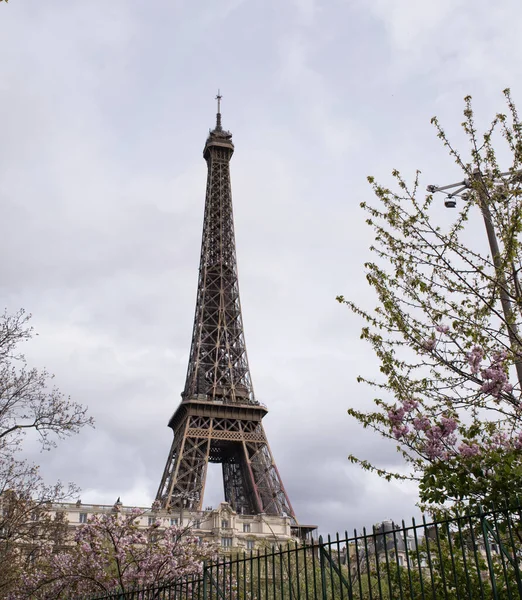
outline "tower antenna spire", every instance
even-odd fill
[[[221,102],[222,96],[219,89],[216,97],[217,103],[216,127],[217,132],[222,130],[221,119]]]

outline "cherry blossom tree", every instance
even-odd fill
[[[72,484],[65,486],[59,482],[52,485],[45,484],[41,478],[37,466],[29,463],[21,458],[24,438],[31,433],[40,443],[42,450],[52,449],[58,440],[77,433],[84,425],[92,425],[92,419],[88,417],[85,408],[65,397],[57,388],[52,386],[52,377],[47,371],[29,368],[19,347],[33,336],[33,331],[29,324],[30,316],[21,310],[14,314],[3,312],[0,316],[0,594],[5,594],[16,582],[22,570],[26,568],[40,545],[60,543],[63,536],[64,523],[62,519],[51,518],[48,512],[48,503],[69,500],[77,493],[77,488]]]
[[[203,567],[203,561],[215,558],[217,546],[200,540],[178,526],[162,527],[159,520],[147,528],[139,528],[139,520],[143,513],[140,509],[134,509],[129,513],[123,514],[117,510],[111,513],[91,516],[86,524],[79,527],[75,534],[73,543],[57,553],[41,555],[33,570],[23,577],[23,585],[9,597],[13,600],[20,600],[28,598],[43,600],[105,594],[117,591],[122,593],[159,583],[166,584],[184,576],[201,574]]]
[[[423,507],[479,503],[486,506],[511,499],[522,491],[521,375],[522,371],[522,293],[518,276],[521,268],[522,194],[522,127],[509,90],[505,91],[507,114],[497,114],[483,135],[477,131],[470,97],[466,98],[463,127],[470,146],[464,155],[453,146],[436,117],[432,120],[438,135],[460,169],[466,193],[458,202],[453,221],[442,215],[442,197],[420,191],[420,171],[409,186],[398,171],[392,171],[398,188],[395,192],[369,178],[378,202],[374,204],[361,203],[376,239],[371,249],[376,259],[365,264],[367,280],[378,300],[373,311],[341,296],[337,298],[366,322],[360,335],[372,348],[381,366],[376,377],[359,376],[358,381],[371,386],[376,392],[373,409],[348,411],[359,423],[396,442],[409,470],[394,471],[351,454],[350,460],[388,479],[411,479],[418,482]],[[480,215],[498,242],[498,250],[490,250]]]
[[[0,457],[7,468],[14,453],[20,446],[26,433],[30,431],[36,434],[44,451],[56,447],[56,441],[77,433],[85,425],[92,425],[92,419],[88,417],[86,408],[64,396],[57,388],[51,386],[52,376],[46,371],[28,367],[24,356],[19,350],[19,345],[33,337],[33,331],[29,324],[30,316],[21,310],[11,316],[6,312],[0,316]],[[5,471],[0,477],[5,477]]]
[[[31,472],[26,471],[22,487],[18,478],[18,488],[4,491],[0,498],[0,598],[6,597],[11,589],[15,589],[19,586],[21,574],[31,569],[35,558],[43,551],[53,548],[59,548],[64,544],[68,533],[68,525],[64,512],[50,513],[50,499],[56,502],[68,500],[78,491],[73,485],[64,486],[60,483],[48,486],[43,483],[37,469],[33,467]]]

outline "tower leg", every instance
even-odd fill
[[[179,441],[175,438],[157,497],[164,508],[181,509],[196,511],[202,510],[203,496],[210,450],[210,437],[191,437],[187,436],[188,426],[188,419],[184,429],[184,434]]]

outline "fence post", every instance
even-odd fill
[[[203,600],[207,600],[208,598],[207,585],[207,567],[206,560],[203,564]]]
[[[326,577],[325,568],[324,549],[324,545],[322,536],[319,536],[319,546],[320,562],[321,578],[322,596],[322,600],[327,600],[327,594]]]
[[[493,600],[498,600],[498,595],[497,591],[495,575],[493,565],[493,563],[489,541],[489,532],[487,526],[486,518],[483,511],[482,506],[479,506],[479,513],[486,554],[491,583],[492,591],[492,596]]]

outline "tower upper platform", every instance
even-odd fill
[[[209,152],[210,148],[215,147],[228,148],[231,152],[229,158],[230,158],[234,150],[234,145],[232,141],[232,133],[222,128],[220,106],[221,100],[221,96],[218,91],[218,95],[216,98],[218,102],[218,110],[216,116],[216,124],[215,128],[209,131],[209,135],[206,141],[203,153],[205,159],[209,160]]]

